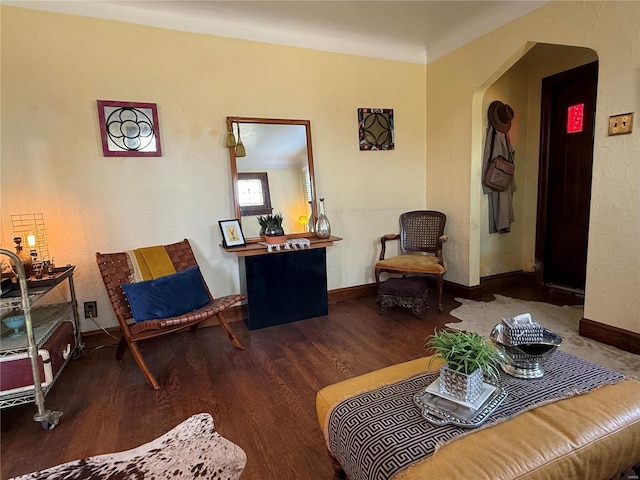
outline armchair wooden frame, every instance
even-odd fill
[[[123,252],[104,254],[97,252],[96,257],[99,269],[111,304],[119,324],[122,334],[116,353],[116,359],[121,360],[128,345],[135,360],[146,379],[152,388],[159,389],[159,383],[151,372],[138,347],[139,342],[189,328],[193,331],[197,329],[200,323],[210,318],[216,317],[218,321],[236,348],[245,349],[223,316],[223,311],[242,300],[246,297],[240,294],[235,294],[214,298],[203,279],[205,287],[210,298],[210,302],[202,307],[179,316],[133,323],[133,317],[129,303],[121,287],[125,283],[130,283],[132,268],[127,254]],[[183,241],[164,246],[177,273],[198,264],[188,240]]]
[[[375,266],[376,285],[380,287],[380,277],[382,272],[407,276],[426,276],[435,278],[438,292],[438,311],[442,313],[442,304],[443,276],[446,271],[446,266],[443,256],[443,245],[449,238],[444,233],[446,218],[445,213],[429,210],[422,210],[402,213],[400,217],[400,234],[385,234],[380,238],[381,250],[379,259]],[[400,240],[400,256],[385,258],[387,242],[395,240]]]

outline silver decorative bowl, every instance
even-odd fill
[[[562,338],[554,332],[545,328],[544,329],[542,342],[537,343],[514,345],[509,344],[504,334],[504,325],[498,323],[492,330],[490,338],[500,355],[502,360],[501,365],[503,370],[514,377],[526,379],[541,378],[544,374],[543,364],[562,342]]]

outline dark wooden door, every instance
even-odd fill
[[[536,245],[536,274],[538,282],[550,286],[584,292],[585,281],[590,207],[595,113],[598,63],[594,62],[568,71],[544,78],[542,84],[541,139],[538,208],[538,219]]]

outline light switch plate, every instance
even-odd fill
[[[624,134],[628,134],[632,132],[633,118],[633,112],[629,113],[621,114],[609,117],[609,136],[616,135]]]

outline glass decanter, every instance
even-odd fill
[[[325,213],[324,202],[324,198],[320,198],[319,203],[319,213],[315,228],[317,237],[320,238],[329,238],[331,235],[331,226],[329,221]]]

